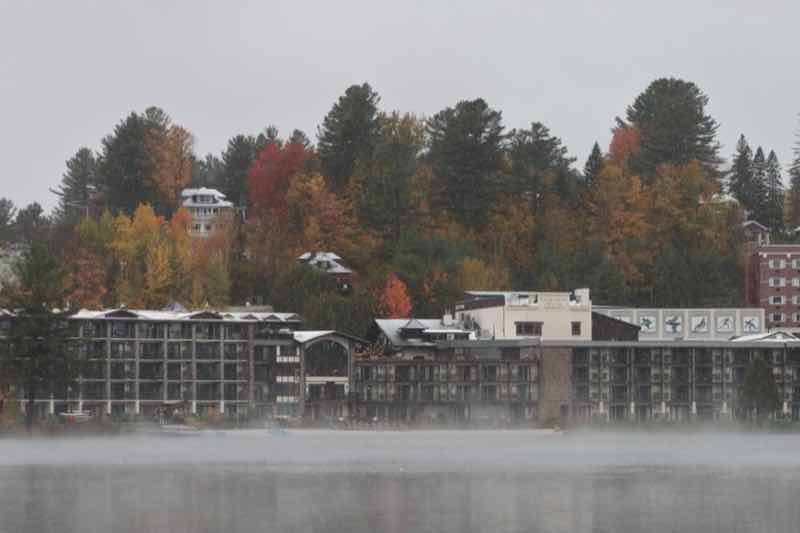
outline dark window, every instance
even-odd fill
[[[542,322],[516,322],[516,332],[517,336],[541,336],[542,332]]]
[[[574,321],[572,322],[571,323],[571,332],[572,336],[580,336],[581,334],[581,322]]]

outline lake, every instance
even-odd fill
[[[800,527],[800,437],[792,435],[593,433],[556,434],[532,431],[435,431],[377,432],[290,431],[284,434],[247,430],[178,437],[73,438],[53,440],[0,440],[0,532],[121,532],[418,532],[689,532],[796,532]]]

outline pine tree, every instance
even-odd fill
[[[357,161],[366,161],[372,156],[378,131],[377,106],[380,101],[380,97],[367,82],[363,84],[350,86],[325,117],[318,131],[318,150],[323,173],[330,181],[334,191],[341,192],[346,186],[355,169]]]
[[[710,99],[694,83],[674,78],[662,78],[652,82],[627,110],[627,120],[637,128],[641,136],[640,150],[632,162],[632,170],[641,173],[646,180],[652,179],[656,173],[658,165],[665,163],[685,164],[693,160],[698,160],[712,179],[718,174],[717,168],[721,161],[718,153],[720,146],[716,138],[718,123],[704,111]]]
[[[765,164],[765,171],[767,190],[766,207],[765,211],[766,217],[763,223],[769,227],[773,232],[780,233],[784,232],[784,208],[785,192],[782,180],[780,164],[774,151],[770,151]]]
[[[800,226],[800,129],[797,135],[797,141],[794,150],[794,159],[790,167],[789,172],[790,181],[788,218],[790,226],[792,230]]]
[[[590,187],[595,182],[603,167],[603,155],[599,145],[596,141],[584,167],[584,177],[586,185]]]
[[[752,209],[750,219],[755,220],[766,225],[766,221],[768,217],[768,193],[766,169],[766,161],[762,147],[759,146],[756,151],[752,162],[753,170],[751,200]]]
[[[236,206],[243,207],[248,205],[247,177],[257,153],[256,141],[252,136],[238,135],[228,141],[227,147],[222,156],[223,171],[219,185],[221,191],[229,201],[233,202]]]
[[[148,146],[150,128],[156,127],[158,117],[152,112],[149,118],[133,112],[115,127],[113,134],[102,140],[103,149],[98,171],[99,183],[103,192],[106,207],[113,211],[121,211],[130,215],[142,203],[157,204],[158,194],[155,183],[151,180],[155,167],[155,160]]]
[[[737,143],[736,153],[733,157],[733,161],[732,166],[729,172],[728,185],[728,190],[731,195],[739,201],[743,208],[752,213],[754,207],[753,190],[753,153],[743,133]]]
[[[450,212],[469,228],[480,225],[488,215],[496,197],[503,167],[503,144],[506,138],[501,113],[489,107],[483,98],[469,101],[461,101],[454,107],[439,112],[429,120],[427,130],[430,140],[428,157],[435,174],[432,202],[435,206]]]
[[[0,246],[12,239],[13,231],[13,226],[17,210],[12,200],[4,197],[0,199]]]
[[[66,162],[67,170],[62,177],[62,181],[57,190],[51,191],[59,197],[59,202],[54,214],[56,219],[62,221],[69,218],[73,219],[90,215],[96,197],[97,173],[97,161],[92,151],[85,147],[78,150],[74,156]]]

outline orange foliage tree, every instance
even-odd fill
[[[394,273],[390,272],[386,277],[384,286],[378,298],[379,308],[383,315],[388,318],[401,318],[410,317],[412,306],[405,283]]]

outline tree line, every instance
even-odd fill
[[[81,306],[160,306],[175,301],[191,306],[264,301],[303,314],[312,326],[334,327],[362,335],[372,316],[438,316],[466,289],[521,289],[560,290],[590,286],[595,302],[634,305],[671,306],[739,305],[743,302],[742,222],[750,217],[772,228],[778,239],[791,240],[800,221],[800,143],[796,151],[786,191],[777,156],[758,147],[754,154],[742,135],[729,166],[724,162],[717,136],[718,122],[707,113],[708,97],[691,81],[668,78],[653,81],[612,125],[611,143],[604,149],[596,142],[581,169],[560,138],[541,122],[532,121],[529,128],[507,129],[500,111],[481,98],[460,101],[429,117],[381,109],[379,93],[366,83],[349,87],[324,117],[313,141],[299,129],[284,138],[276,128],[231,137],[221,154],[195,155],[193,135],[157,107],[130,114],[116,125],[97,152],[81,147],[70,161],[57,189],[58,205],[48,218],[36,204],[18,211],[6,200],[0,201],[0,238],[10,241],[47,240],[69,272],[69,299]],[[180,190],[190,185],[219,188],[241,213],[225,231],[201,242],[188,236],[188,214],[180,206]],[[297,265],[296,257],[307,251],[334,251],[359,275],[353,289],[345,295],[316,271]]]

